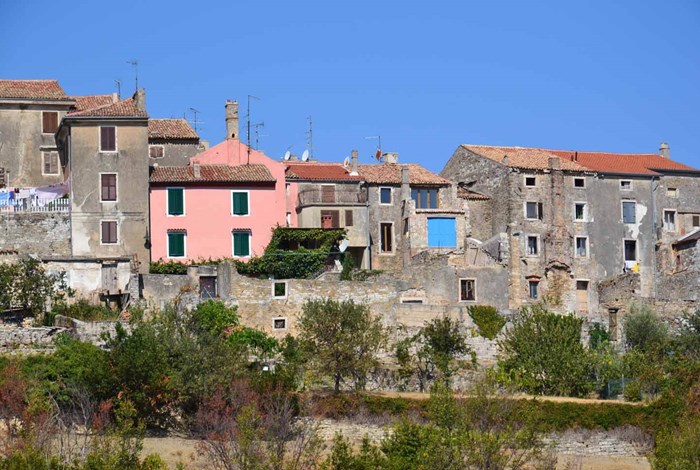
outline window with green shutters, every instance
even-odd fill
[[[174,216],[184,215],[184,188],[167,188],[167,214]]]
[[[236,191],[232,191],[232,215],[249,215],[249,209],[248,192]]]
[[[250,232],[244,231],[234,231],[233,234],[233,257],[246,257],[250,256]]]
[[[168,233],[168,257],[170,258],[185,257],[185,240],[186,234],[178,232],[179,233]]]

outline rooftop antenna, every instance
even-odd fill
[[[258,150],[259,148],[259,136],[260,138],[259,129],[260,127],[264,127],[264,121],[253,125],[254,130],[255,134],[255,149]]]
[[[250,162],[250,151],[251,147],[250,132],[251,124],[250,120],[251,116],[251,111],[250,104],[251,98],[258,100],[261,99],[252,95],[247,95],[247,108],[248,106],[247,115],[247,164],[251,163]]]
[[[372,140],[377,139],[378,143],[377,150],[375,154],[375,157],[378,161],[381,160],[382,153],[381,140],[381,136],[379,135],[375,135],[377,136],[373,136],[365,137],[366,140]]]
[[[192,107],[188,108],[191,110],[194,115],[194,130],[196,134],[198,130],[198,118],[197,116],[200,111]]]
[[[135,91],[138,91],[138,61],[135,59],[133,59],[129,61],[126,62],[134,67],[135,79]]]
[[[114,82],[116,84],[117,88],[117,96],[120,100],[121,96],[121,82],[119,79],[115,79]]]
[[[309,114],[308,119],[309,125],[309,129],[307,133],[307,144],[309,157],[313,158],[313,137],[312,122],[312,118]]]

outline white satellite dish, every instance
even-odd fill
[[[349,241],[346,239],[345,239],[340,243],[339,247],[339,251],[342,253],[344,253],[347,249],[349,245]]]
[[[307,150],[305,150],[302,155],[301,160],[305,162],[306,161],[308,161],[309,157],[309,151]]]
[[[343,162],[343,166],[344,168],[348,168],[350,164],[350,157],[345,157],[344,161]]]
[[[291,153],[288,149],[284,155],[283,159],[285,160],[283,161],[287,161],[289,160],[291,156]]]

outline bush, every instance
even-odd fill
[[[214,300],[208,300],[196,306],[192,313],[192,318],[196,326],[214,335],[221,335],[227,328],[238,325],[239,319],[237,312],[237,307],[227,307],[223,302]]]
[[[609,342],[610,338],[609,333],[605,327],[599,323],[595,323],[589,330],[589,347],[592,349],[597,349],[603,346]]]
[[[669,339],[668,330],[665,324],[664,325],[653,310],[646,306],[632,306],[630,313],[624,318],[624,329],[626,345],[631,349],[636,348],[646,352],[658,352],[665,348]]]
[[[483,305],[475,305],[468,308],[469,315],[477,326],[481,336],[491,340],[495,339],[498,334],[506,323],[506,319],[501,316],[495,307]]]
[[[659,433],[656,440],[656,446],[651,460],[652,468],[655,469],[671,470],[700,469],[700,419],[696,418],[690,418],[682,421],[676,430],[664,430]]]
[[[45,323],[52,325],[56,315],[61,315],[83,321],[93,321],[114,320],[119,318],[120,314],[119,310],[109,308],[103,305],[95,305],[84,299],[80,299],[75,304],[68,304],[64,302],[58,303],[53,306],[50,314],[47,314]]]

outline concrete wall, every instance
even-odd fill
[[[8,213],[0,212],[0,251],[6,251],[17,252],[21,254],[34,254],[41,257],[46,256],[70,256],[70,222],[68,213],[30,213],[16,212]]]
[[[128,289],[131,271],[131,264],[128,260],[114,261],[103,261],[89,258],[83,259],[68,258],[62,259],[52,259],[48,257],[42,257],[47,272],[54,273],[65,272],[68,285],[76,291],[76,297],[85,298],[97,304],[100,300],[100,294],[113,293],[111,294],[125,293]]]
[[[195,156],[200,150],[199,141],[183,140],[179,141],[159,139],[149,139],[149,145],[160,146],[164,147],[164,156],[161,158],[148,158],[150,167],[157,163],[160,166],[180,166],[189,164],[189,159]]]

